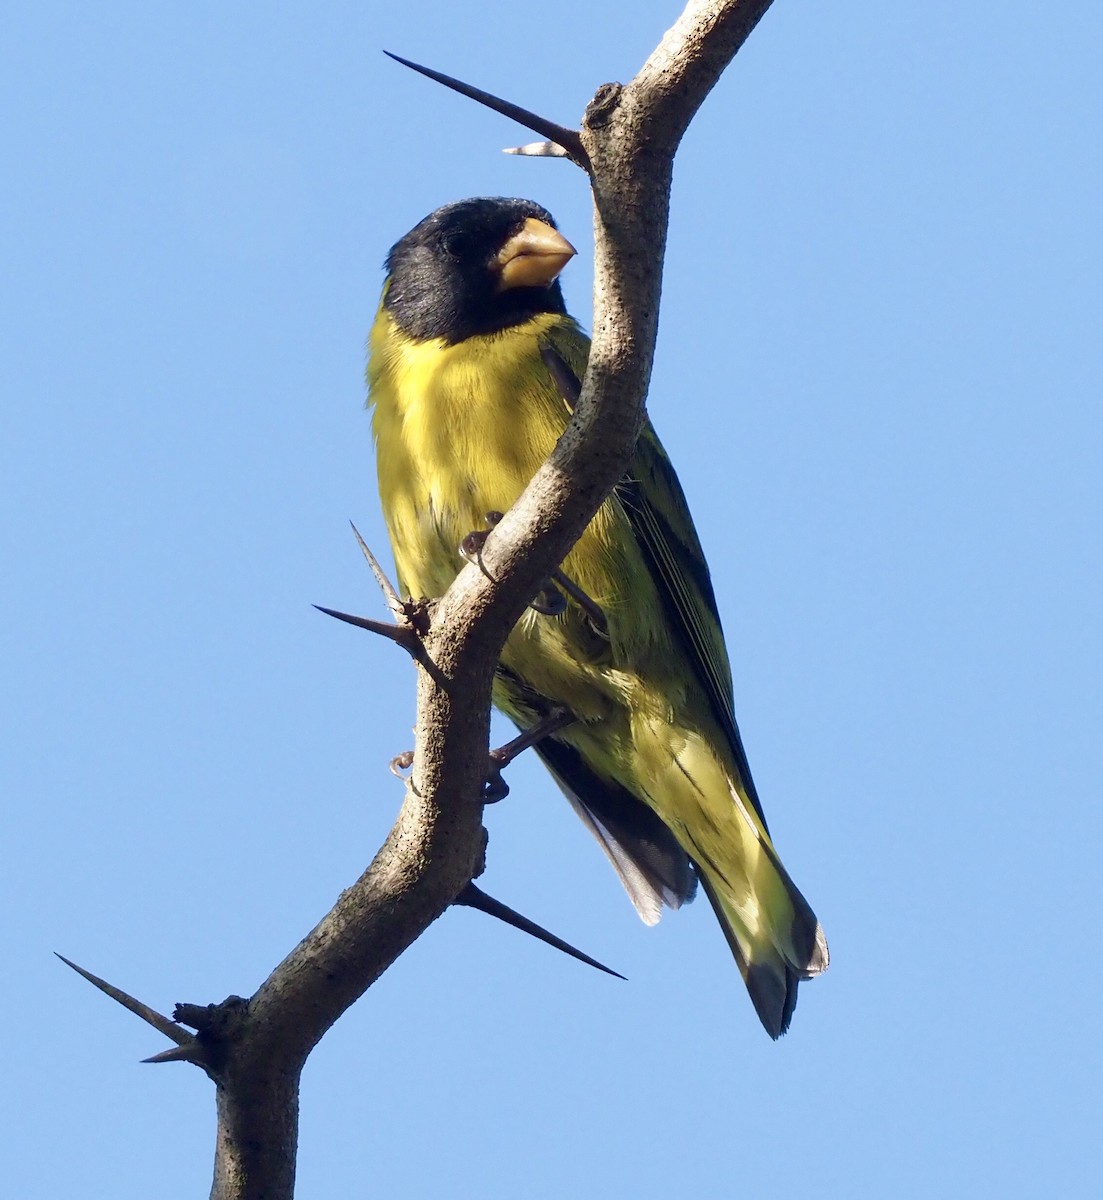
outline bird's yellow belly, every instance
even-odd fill
[[[597,633],[573,601],[564,614],[553,617],[528,608],[512,632],[502,653],[502,665],[524,680],[526,686],[552,704],[566,706],[582,721],[608,720],[623,703],[625,681],[611,667],[609,641]],[[405,505],[405,518],[399,518],[393,505],[391,535],[401,587],[412,597],[438,597],[446,591],[464,564],[460,546],[469,533],[487,530],[486,513],[507,510],[528,481],[526,476],[513,494],[473,486],[460,498],[429,489],[421,506]],[[605,612],[619,609],[615,580],[600,564],[604,556],[599,540],[589,530],[564,563],[564,569]],[[497,699],[510,715],[516,717],[503,692]]]

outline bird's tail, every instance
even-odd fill
[[[742,819],[736,822],[742,844],[735,855],[724,854],[720,862],[705,854],[695,858],[701,883],[720,922],[763,1026],[774,1039],[786,1032],[796,1004],[798,984],[825,971],[830,960],[824,932],[810,906],[786,872],[768,836],[741,796],[734,794]]]
[[[636,786],[663,819],[695,865],[699,880],[719,919],[763,1026],[775,1040],[786,1031],[795,1008],[799,983],[826,970],[829,958],[826,940],[815,914],[787,873],[774,848],[753,794],[753,784],[742,782],[737,763],[716,753],[711,742],[699,734],[676,729],[669,721],[644,717],[633,728],[633,748],[638,765]]]

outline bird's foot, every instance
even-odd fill
[[[482,800],[484,804],[498,803],[509,795],[510,789],[501,772],[501,767],[495,764],[492,757],[490,765],[483,787]]]
[[[413,764],[414,754],[413,750],[407,750],[395,756],[391,761],[389,765],[390,772],[398,778],[406,781],[407,777],[403,772],[407,771]]]
[[[575,717],[567,708],[556,707],[532,726],[502,746],[491,750],[489,756],[489,769],[483,792],[483,803],[495,803],[509,795],[509,788],[501,773],[522,751],[575,722]]]
[[[503,513],[497,512],[491,512],[485,517],[488,529],[472,531],[461,540],[459,547],[459,555],[464,561],[477,565],[482,573],[492,579],[482,559],[482,551],[488,538],[494,527],[502,518]]]
[[[510,790],[501,773],[524,750],[573,723],[575,719],[573,714],[565,708],[556,707],[532,726],[501,746],[490,751],[488,757],[488,770],[483,788],[482,799],[485,804],[495,803],[507,797]],[[408,778],[404,773],[413,765],[414,751],[408,750],[394,756],[389,765],[390,772],[405,782]]]
[[[551,616],[558,616],[565,612],[567,607],[567,598],[552,582],[547,582],[533,601],[529,603],[529,608],[542,615]]]
[[[486,514],[485,519],[488,529],[469,532],[461,542],[459,548],[460,557],[466,561],[477,565],[487,578],[492,578],[482,559],[482,551],[490,534],[504,516],[501,512],[491,511]],[[541,590],[529,607],[543,615],[556,616],[565,611],[567,603],[566,598],[549,582]]]
[[[587,614],[596,628],[607,635],[607,623],[603,610],[587,593],[560,570],[556,568],[529,607],[541,615],[560,616],[567,610],[567,596],[574,600]],[[476,565],[490,578],[489,574],[482,560],[482,550],[491,532],[503,518],[503,513],[492,510],[484,516],[489,529],[468,533],[460,543],[459,551],[461,558]]]

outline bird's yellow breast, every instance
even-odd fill
[[[508,510],[551,451],[569,419],[565,403],[550,384],[539,357],[539,338],[558,317],[545,314],[520,327],[495,335],[473,337],[453,346],[440,341],[414,342],[400,335],[386,311],[380,310],[370,341],[369,379],[381,498],[389,526],[401,582],[412,596],[440,596],[459,569],[458,545],[469,532],[485,529],[487,512]]]

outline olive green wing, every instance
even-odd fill
[[[727,739],[739,780],[765,829],[766,825],[735,718],[730,667],[709,570],[678,477],[650,422],[644,424],[629,471],[614,492],[627,517],[661,601],[670,628],[679,643],[712,716]],[[589,345],[583,335],[572,336],[571,330],[559,330],[549,337],[543,351],[544,360],[566,402],[573,407],[579,393]]]
[[[549,735],[533,747],[607,857],[641,918],[649,925],[657,922],[664,904],[674,909],[692,900],[698,883],[688,856],[671,831],[650,807],[620,784],[598,772],[573,745]],[[500,663],[496,673],[495,700],[522,729],[532,728],[550,715],[552,704],[512,669]]]

